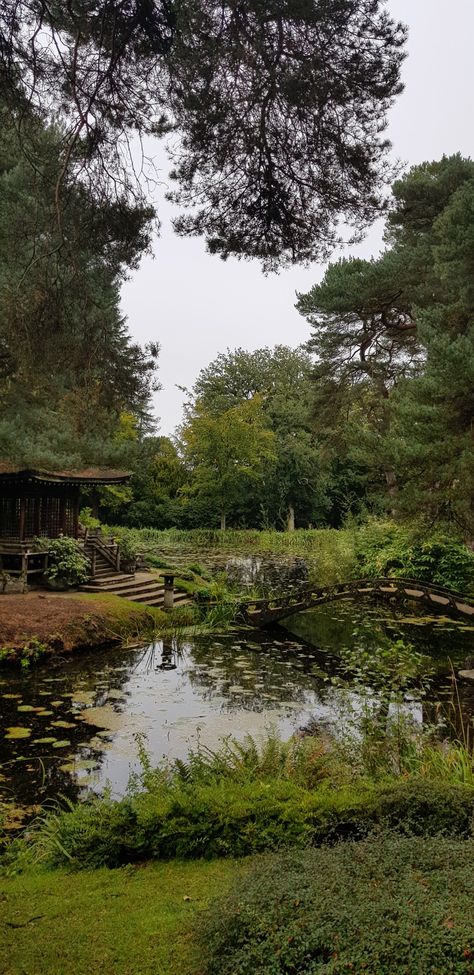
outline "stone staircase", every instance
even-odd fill
[[[122,572],[116,567],[119,563],[117,547],[113,545],[107,546],[101,539],[99,544],[93,536],[85,541],[84,550],[90,559],[93,573],[89,581],[81,587],[82,591],[91,593],[102,594],[110,593],[131,601],[154,607],[163,607],[165,590],[164,581],[157,575],[144,571],[129,573]],[[182,591],[174,590],[173,606],[190,602],[188,594]]]
[[[140,571],[132,575],[128,575],[120,572],[104,574],[98,577],[97,575],[86,584],[81,587],[82,591],[99,594],[111,593],[132,601],[149,606],[158,607],[164,607],[164,584],[160,578],[150,573]],[[173,606],[189,602],[189,597],[187,593],[175,589]]]

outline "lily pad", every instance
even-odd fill
[[[20,712],[36,712],[34,711],[41,712],[43,708],[38,708],[28,704],[23,704],[25,705],[18,705],[17,710]]]
[[[24,727],[19,727],[14,726],[6,728],[7,732],[5,736],[6,739],[17,739],[26,738],[31,736],[31,729]]]
[[[97,762],[90,760],[80,760],[68,762],[60,766],[60,770],[66,772],[73,773],[81,771],[90,770],[97,768]]]
[[[40,709],[42,710],[37,711],[38,716],[40,717],[51,716],[54,712],[50,710]]]
[[[33,744],[52,744],[56,741],[56,737],[45,737],[43,738],[34,739],[32,743]]]
[[[77,726],[74,722],[70,722],[62,720],[59,720],[51,722],[51,726],[57,728],[69,729]]]
[[[56,740],[53,745],[52,747],[56,749],[65,748],[65,747],[69,747],[71,743],[70,740]]]
[[[4,693],[6,694],[2,694],[2,698],[10,700],[21,699],[22,695],[20,694],[8,693]]]

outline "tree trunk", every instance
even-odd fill
[[[389,469],[385,469],[385,477],[388,490],[388,494],[392,502],[391,513],[392,517],[396,516],[395,500],[398,494],[398,488],[397,477],[395,471],[391,468]]]
[[[287,518],[287,531],[295,531],[295,514],[293,506],[290,503]]]
[[[222,510],[220,518],[221,517],[220,527],[222,531],[226,531],[226,514],[224,510],[223,512]]]

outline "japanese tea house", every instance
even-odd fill
[[[44,570],[44,553],[29,552],[34,538],[55,538],[61,535],[79,537],[79,512],[81,487],[92,487],[125,483],[130,475],[121,471],[93,469],[50,472],[36,469],[23,469],[0,461],[0,556],[3,570],[14,575],[27,575]]]

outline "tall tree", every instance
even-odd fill
[[[0,0],[0,77],[3,89],[20,120],[26,105],[63,122],[62,152],[55,193],[57,205],[66,173],[74,173],[101,202],[118,192],[134,193],[128,134],[176,132],[173,175],[178,185],[174,198],[192,211],[175,222],[179,233],[204,235],[212,253],[260,258],[267,269],[286,262],[320,259],[335,243],[340,215],[358,231],[380,213],[380,190],[387,178],[387,141],[383,136],[389,107],[401,89],[400,76],[407,30],[388,15],[382,0],[221,0],[78,0],[62,3],[40,0]]]
[[[392,206],[387,220],[386,240],[390,248],[377,260],[369,262],[350,259],[330,266],[321,284],[299,298],[299,310],[307,316],[314,330],[309,346],[316,355],[315,411],[318,424],[324,427],[340,454],[349,448],[350,455],[368,468],[377,466],[384,470],[390,494],[395,490],[395,471],[400,492],[396,508],[411,512],[421,510],[432,518],[453,517],[469,534],[474,534],[470,479],[472,455],[472,335],[474,308],[472,274],[474,267],[474,163],[457,155],[417,166],[394,184]]]
[[[28,119],[34,155],[26,159],[15,128],[3,107],[0,116],[3,123],[0,134],[0,444],[2,453],[28,463],[71,464],[104,456],[107,443],[112,457],[122,448],[113,435],[123,409],[133,410],[145,424],[158,347],[143,350],[131,340],[119,308],[119,287],[129,268],[134,267],[149,241],[151,209],[131,206],[124,200],[99,208],[80,185],[67,185],[67,208],[63,213],[61,233],[54,229],[52,193],[61,164],[58,153],[58,132],[42,127],[36,119]]]
[[[349,403],[355,444],[352,454],[360,454],[361,440],[366,440],[366,463],[369,456],[382,467],[389,493],[393,498],[397,491],[396,474],[387,450],[391,418],[391,394],[402,379],[415,373],[421,367],[422,353],[413,316],[410,289],[406,287],[405,266],[398,253],[388,252],[378,260],[345,259],[329,266],[321,284],[314,286],[307,295],[299,295],[297,308],[308,320],[312,327],[312,335],[307,348],[317,356],[314,372],[315,386],[315,418],[327,430],[327,415],[331,416],[330,426],[339,433],[340,420],[345,420]]]
[[[208,498],[220,516],[220,526],[223,531],[226,527],[228,514],[240,504],[247,490],[261,478],[266,464],[273,459],[273,434],[266,427],[260,396],[255,397],[218,414],[207,412],[200,400],[188,409],[186,420],[180,431],[180,438],[184,448],[185,459],[191,470],[191,492],[198,496]]]
[[[252,497],[248,497],[247,516],[254,525],[263,519],[268,523],[294,528],[296,523],[305,525],[323,518],[328,502],[325,490],[326,478],[320,462],[318,445],[311,420],[311,405],[312,389],[310,356],[301,349],[293,349],[279,345],[273,349],[265,348],[250,352],[240,349],[221,354],[199,374],[193,392],[205,409],[216,415],[257,395],[261,397],[263,411],[267,425],[274,435],[274,462],[266,465],[265,476],[255,486]]]
[[[439,283],[434,298],[417,312],[419,332],[426,348],[426,367],[421,377],[403,389],[398,403],[397,426],[397,447],[405,468],[404,502],[408,511],[420,506],[432,519],[447,518],[456,523],[471,541],[474,537],[474,193],[474,164],[471,163],[471,179],[464,181],[452,195],[443,211],[433,224],[432,235],[433,274]]]

